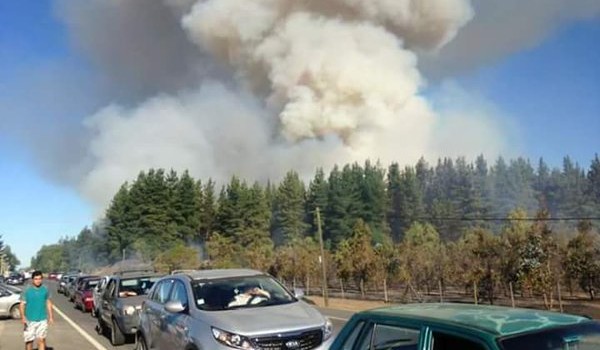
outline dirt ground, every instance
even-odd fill
[[[334,298],[330,297],[328,300],[328,307],[331,308],[352,311],[360,311],[394,304],[387,304],[382,301]],[[600,319],[600,302],[596,301],[592,302],[588,301],[585,302],[581,301],[566,301],[563,305],[563,312],[586,316],[596,319]],[[306,299],[320,307],[325,307],[323,297],[318,296],[307,296]],[[543,305],[521,303],[516,305],[517,307],[534,308],[543,308]],[[560,311],[557,304],[552,311]]]
[[[340,298],[328,298],[328,306],[329,308],[345,310],[352,311],[360,311],[374,308],[383,306],[387,305],[384,302],[365,300],[344,299]],[[309,296],[305,298],[311,301],[317,306],[321,307],[325,307],[323,298],[319,296]]]

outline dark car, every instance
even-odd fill
[[[99,276],[86,276],[80,280],[74,293],[73,302],[74,300],[75,308],[79,309],[83,312],[91,312],[94,306],[93,297],[92,291],[100,281],[101,277]]]
[[[393,350],[565,350],[573,349],[582,350],[600,349],[600,323],[584,317],[547,311],[493,306],[443,303],[413,304],[380,308],[357,313],[346,323],[329,350],[355,349],[368,350],[382,349]]]
[[[75,302],[76,292],[80,289],[87,279],[92,278],[99,278],[99,276],[95,276],[82,274],[82,275],[77,276],[73,281],[68,284],[67,285],[67,294],[70,302]]]
[[[110,277],[100,299],[97,314],[97,331],[102,334],[108,332],[110,336],[110,340],[113,345],[119,345],[125,343],[127,336],[132,336],[136,334],[139,321],[139,317],[138,313],[141,308],[142,302],[146,297],[153,284],[163,275],[145,270],[133,270],[120,272]]]
[[[11,273],[7,279],[6,280],[6,284],[11,285],[21,285],[24,283],[24,279],[25,280],[23,275],[19,273]]]

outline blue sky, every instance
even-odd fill
[[[516,118],[522,128],[521,134],[526,138],[525,156],[534,159],[541,157],[555,166],[560,166],[564,156],[568,155],[579,162],[581,166],[588,167],[595,153],[600,151],[600,143],[598,135],[600,127],[600,57],[600,19],[571,23],[564,26],[546,40],[536,47],[516,53],[489,67],[482,68],[477,71],[460,78],[465,89],[476,91],[484,94],[507,114]]]
[[[102,40],[119,40],[95,31],[98,19],[83,5],[71,6],[75,2],[39,0],[34,2],[16,1],[0,2],[0,165],[0,233],[25,267],[43,244],[56,243],[61,237],[77,235],[85,225],[90,226],[103,210],[93,199],[92,190],[108,192],[104,188],[85,189],[85,173],[94,167],[94,149],[87,141],[93,137],[86,128],[84,120],[105,106],[117,102],[127,106],[135,105],[159,92],[174,93],[180,86],[161,76],[150,74],[137,80],[119,75],[121,67],[111,59],[121,53],[125,62],[129,56]],[[594,15],[574,15],[569,19],[554,20],[542,30],[536,29],[527,43],[520,43],[515,39],[513,45],[459,69],[449,68],[440,73],[426,67],[421,70],[433,95],[450,81],[460,87],[464,93],[493,107],[495,118],[504,119],[513,127],[519,144],[517,154],[531,159],[535,164],[541,156],[553,166],[560,167],[563,156],[569,156],[586,168],[600,148],[600,21],[596,7]],[[168,76],[185,76],[186,70],[171,66]],[[134,67],[144,73],[144,62],[135,61]],[[149,60],[149,67],[160,66],[161,59]],[[452,64],[442,59],[433,61],[433,65]],[[90,22],[77,21],[83,13]],[[130,179],[118,177],[117,182],[121,183]],[[99,41],[90,44],[90,37]],[[461,52],[466,58],[470,52]]]

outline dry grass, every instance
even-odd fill
[[[360,300],[352,299],[333,298],[329,297],[328,300],[328,308],[352,311],[360,311],[370,309],[387,305],[387,304],[381,301]],[[319,296],[309,296],[305,298],[311,301],[317,306],[321,307],[325,307],[323,297]]]
[[[351,311],[360,311],[395,304],[393,303],[386,303],[382,301],[334,298],[330,297],[328,300],[328,308]],[[569,313],[588,316],[596,319],[600,319],[600,300],[591,302],[589,301],[568,301],[564,303],[564,312]],[[323,299],[321,296],[308,296],[304,297],[319,307],[325,307]],[[537,303],[526,303],[522,302],[515,305],[519,307],[539,309],[544,309],[543,304]],[[497,303],[497,305],[501,305],[510,306],[510,303]],[[553,311],[558,311],[558,305],[554,305]]]

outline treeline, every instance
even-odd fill
[[[510,286],[522,291],[545,293],[561,282],[573,288],[579,286],[591,295],[600,284],[600,249],[595,228],[600,211],[600,161],[597,154],[587,170],[565,157],[562,169],[552,169],[541,159],[535,167],[523,158],[507,161],[499,157],[491,167],[482,155],[472,163],[463,158],[444,158],[431,165],[422,159],[414,166],[401,167],[395,162],[386,168],[368,161],[333,168],[327,175],[319,168],[307,186],[294,171],[289,171],[279,183],[251,184],[235,176],[219,188],[212,180],[196,180],[186,173],[153,169],[141,173],[131,184],[125,183],[114,196],[103,221],[83,230],[76,238],[65,238],[55,245],[42,247],[31,264],[46,270],[61,270],[109,264],[131,257],[154,262],[165,268],[196,267],[201,264],[215,267],[246,266],[268,271],[286,280],[316,283],[319,270],[316,211],[319,207],[331,283],[350,283],[364,291],[366,287],[402,283],[424,293],[439,286],[472,286],[493,299],[495,289]]]
[[[0,234],[0,275],[2,275],[8,271],[15,271],[17,266],[20,264],[20,261],[12,251],[10,246],[5,244],[2,238],[2,234]]]

